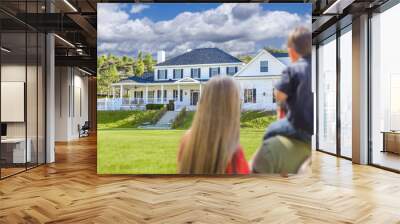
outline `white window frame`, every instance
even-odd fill
[[[244,90],[244,103],[256,103],[257,99],[256,101],[257,96],[256,92],[256,88],[247,88],[245,89]]]
[[[269,72],[269,64],[267,60],[264,60],[260,61],[260,72]],[[263,64],[264,61],[266,64],[266,66],[261,65]],[[263,71],[263,68],[266,68],[266,71]]]
[[[191,71],[191,78],[198,79],[200,79],[201,75],[201,69],[199,68],[192,68]],[[196,76],[195,71],[197,71],[197,75]]]
[[[160,79],[158,80],[166,80],[167,78],[168,70],[166,69],[160,69],[156,72],[160,72],[158,73],[160,74],[158,78]],[[158,77],[158,74],[157,75]]]
[[[173,79],[174,79],[178,80],[183,78],[183,71],[184,73],[183,69],[173,69]],[[177,74],[178,70],[180,73],[180,78]]]

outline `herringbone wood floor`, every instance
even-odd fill
[[[277,176],[211,177],[188,177],[182,178],[170,176],[96,176],[96,139],[92,137],[78,142],[57,145],[57,163],[40,167],[10,178],[0,181],[0,223],[178,223],[400,223],[400,175],[381,170],[373,167],[353,165],[348,161],[320,153],[313,153],[313,173],[309,175],[284,178]]]

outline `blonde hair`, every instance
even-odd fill
[[[240,101],[239,90],[233,78],[226,76],[216,76],[209,80],[205,86],[201,96],[193,122],[190,130],[190,134],[184,146],[179,166],[179,173],[186,174],[224,174],[227,167],[233,155],[237,149],[239,144],[240,122]]]

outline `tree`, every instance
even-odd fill
[[[115,66],[114,64],[110,66],[108,70],[107,79],[108,80],[110,84],[116,82],[120,81],[119,80],[119,75],[116,65]]]
[[[270,47],[264,47],[264,49],[271,53],[287,53],[287,50],[285,49],[281,49]]]
[[[142,52],[140,51],[138,51],[138,54],[137,59],[140,60],[138,59],[142,60],[143,59],[142,56]]]
[[[117,65],[115,64],[119,63],[115,60],[118,58],[110,54],[108,56],[102,55],[104,56],[99,56],[97,60],[98,64],[97,71],[97,90],[98,94],[105,95],[109,95],[111,91],[111,84],[119,81],[120,80],[119,73],[117,69]]]
[[[143,60],[145,68],[145,71],[149,72],[153,72],[154,70],[153,65],[154,61],[151,54],[149,53],[148,52],[145,56],[144,60]]]
[[[142,52],[139,51],[138,54],[136,64],[135,62],[134,72],[136,76],[142,76],[145,70],[145,65],[142,58]]]
[[[245,56],[240,56],[239,59],[247,64],[248,63],[252,60],[252,56],[248,55],[243,55]]]
[[[142,76],[145,70],[145,65],[142,59],[138,59],[135,64],[134,71],[135,75],[138,76]]]

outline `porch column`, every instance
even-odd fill
[[[120,85],[120,98],[122,101],[124,89],[123,85]]]
[[[149,103],[148,102],[148,87],[146,84],[145,93],[145,104]]]
[[[113,85],[112,90],[112,94],[114,100],[115,98],[115,94],[116,96],[115,91],[115,87]]]
[[[164,98],[164,87],[165,86],[161,85],[161,102],[163,102]]]
[[[178,95],[177,100],[179,103],[180,101],[180,96],[181,98],[180,93],[180,86],[178,83],[178,91],[177,89],[178,92],[177,97]]]
[[[202,86],[200,82],[199,87],[199,97],[201,97],[202,90]]]

